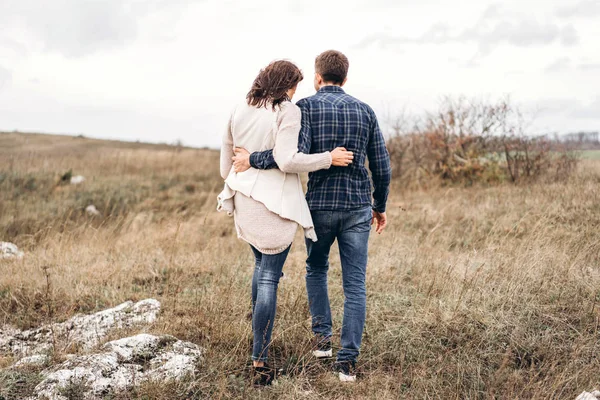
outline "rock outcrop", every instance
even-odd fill
[[[64,394],[73,389],[84,398],[99,398],[130,389],[146,381],[161,381],[178,380],[188,376],[193,377],[197,367],[203,358],[203,350],[195,344],[178,340],[171,336],[157,336],[146,334],[138,335],[109,342],[102,347],[103,353],[79,356],[66,361],[44,372],[45,379],[35,387],[32,399],[68,400]]]
[[[99,345],[112,329],[132,327],[139,324],[148,324],[154,322],[160,309],[160,303],[152,298],[135,303],[129,301],[113,308],[89,315],[77,315],[67,321],[24,331],[8,327],[0,328],[0,352],[12,353],[16,360],[11,369],[31,368],[44,369],[39,373],[43,379],[28,396],[28,400],[67,400],[74,394],[83,399],[98,399],[132,389],[146,381],[163,382],[193,377],[203,358],[204,349],[192,343],[182,341],[168,335],[141,334],[107,342],[98,349]],[[50,366],[53,359],[49,354],[53,347],[66,361]]]
[[[595,391],[591,392],[584,392],[579,395],[576,399],[577,400],[596,400],[600,399],[600,391]]]
[[[11,353],[18,358],[49,353],[54,344],[59,351],[67,351],[71,349],[89,350],[96,346],[102,339],[106,337],[110,330],[117,328],[127,328],[140,324],[148,324],[155,321],[160,310],[160,303],[153,299],[147,299],[134,303],[129,301],[112,308],[89,315],[77,315],[64,322],[43,326],[36,329],[21,331],[8,327],[0,328],[0,352]]]

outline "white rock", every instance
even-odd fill
[[[100,214],[100,213],[96,208],[94,205],[90,205],[86,207],[85,211],[88,215],[93,216],[99,216]]]
[[[146,299],[134,304],[130,301],[121,304],[113,308],[105,310],[89,315],[77,315],[64,322],[45,326],[35,329],[23,331],[19,331],[9,327],[0,328],[0,352],[9,352],[18,357],[22,357],[48,353],[53,347],[54,342],[60,351],[73,347],[88,350],[96,346],[114,328],[127,328],[135,325],[151,323],[155,321],[160,310],[160,302],[153,299]]]
[[[62,394],[66,388],[75,384],[83,398],[101,398],[119,391],[130,389],[146,381],[158,381],[177,380],[194,374],[198,365],[203,359],[203,349],[192,343],[180,341],[171,336],[157,336],[146,334],[142,334],[113,341],[105,344],[103,353],[99,354],[80,356],[67,361],[45,372],[46,378],[35,387],[33,399],[51,399],[60,400],[67,399]]]
[[[70,184],[75,185],[83,183],[85,181],[85,177],[80,175],[75,175],[77,176],[72,176],[70,180]]]
[[[104,349],[117,354],[123,361],[129,362],[135,358],[157,347],[161,338],[147,334],[140,334],[135,336],[121,339],[109,342],[104,345]]]
[[[23,358],[13,365],[14,368],[24,367],[31,366],[42,366],[49,362],[50,358],[48,355],[40,354],[39,355],[35,355]]]
[[[19,259],[23,258],[24,254],[21,250],[20,252],[18,248],[15,244],[8,242],[0,242],[0,259]]]
[[[579,395],[576,399],[577,400],[596,400],[600,399],[600,391],[595,391],[591,392],[584,392]]]

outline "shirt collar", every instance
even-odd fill
[[[334,93],[345,93],[343,89],[341,87],[332,85],[327,85],[329,86],[324,86],[320,88],[318,92],[321,93],[321,92]]]

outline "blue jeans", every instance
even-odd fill
[[[329,265],[329,253],[332,245],[337,238],[341,261],[344,296],[344,311],[341,335],[341,349],[337,354],[337,361],[355,361],[359,353],[366,316],[366,271],[368,255],[368,242],[371,226],[372,213],[371,206],[357,210],[351,211],[311,211],[312,216],[318,238],[317,242],[306,240],[308,254],[307,265],[306,284],[310,310],[312,317],[312,329],[314,334],[323,337],[332,337],[332,319],[328,294],[327,277]]]
[[[251,245],[255,258],[255,267],[252,282],[252,313],[253,345],[252,360],[257,361],[266,361],[271,340],[271,336],[276,312],[277,292],[279,282],[284,264],[290,249],[290,247],[278,254],[272,255],[261,253]]]

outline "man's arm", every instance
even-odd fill
[[[391,167],[389,154],[385,145],[385,141],[374,112],[370,110],[372,118],[371,129],[367,152],[369,162],[369,166],[372,176],[374,188],[373,196],[374,202],[373,208],[374,214],[374,221],[377,221],[377,232],[381,233],[387,224],[387,219],[385,213],[391,178]]]
[[[261,152],[255,152],[249,155],[249,160],[250,166],[257,169],[268,169],[279,168],[274,158],[272,149]]]

